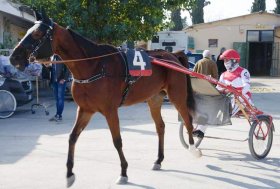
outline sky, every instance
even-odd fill
[[[249,14],[254,0],[208,0],[212,3],[204,8],[204,20],[205,22],[209,22],[222,19],[238,16],[242,15]],[[271,13],[274,8],[275,10],[276,5],[275,0],[266,0],[266,10]],[[184,16],[186,15],[188,20],[188,25],[191,25],[190,17],[189,17],[188,13],[181,14]]]

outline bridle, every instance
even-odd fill
[[[36,54],[37,56],[39,50],[45,43],[49,43],[49,46],[52,47],[51,44],[51,43],[53,36],[53,21],[51,21],[51,25],[49,25],[39,21],[35,21],[35,24],[41,24],[47,27],[48,29],[46,31],[45,35],[40,39],[38,44],[37,45],[31,53],[30,55],[32,55],[36,57]],[[49,49],[52,53],[53,52],[52,49],[53,48]]]
[[[39,44],[38,42],[34,48],[34,45],[32,45],[30,49],[30,47],[24,47],[32,51],[30,54],[30,58],[31,56],[36,57],[38,54],[38,52],[43,45],[48,44],[49,48],[48,51],[51,52],[50,57],[53,53],[53,49],[52,48],[51,41],[53,40],[54,24],[52,20],[51,19],[51,24],[49,25],[41,21],[37,21],[33,22],[36,24],[40,24],[47,27],[47,29],[44,36],[39,39]],[[41,61],[39,62],[43,64],[54,63],[60,63],[75,62],[79,62],[89,60],[97,59],[110,56],[117,54],[120,54],[120,51],[116,51],[118,52],[115,52],[98,56],[94,57],[83,58],[79,59],[65,60],[47,61]],[[21,44],[22,47],[26,46],[23,44]]]
[[[43,51],[45,53],[50,57],[53,53],[51,42],[53,38],[53,26],[54,24],[52,20],[50,20],[50,24],[47,24],[42,21],[34,21],[35,25],[38,24],[39,24],[39,28],[43,26],[45,30],[44,33],[44,35],[39,39],[34,39],[32,36],[32,34],[23,40],[20,44],[20,46],[22,46],[31,51],[29,57],[33,57],[37,58],[38,54],[39,51]],[[30,43],[31,43],[31,45],[27,44]],[[35,41],[35,45],[34,43]],[[42,32],[42,29],[41,30]]]

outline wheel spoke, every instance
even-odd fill
[[[0,90],[0,118],[6,118],[11,116],[14,112],[16,108],[16,101],[13,95],[13,94],[8,91],[4,90]]]
[[[270,150],[272,145],[273,135],[271,127],[269,123],[269,118],[266,116],[260,116],[252,125],[250,129],[249,136],[249,141],[248,139],[250,151],[253,157],[257,159],[261,159],[265,157],[266,157]]]

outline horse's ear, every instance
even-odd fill
[[[42,6],[41,10],[42,18],[43,22],[47,23],[51,23],[51,21],[47,15],[44,8]]]
[[[42,20],[42,16],[36,9],[32,9],[34,10],[34,14],[36,21]]]

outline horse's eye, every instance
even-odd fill
[[[42,32],[38,30],[32,33],[32,38],[36,40],[40,39],[43,35],[43,32]]]

